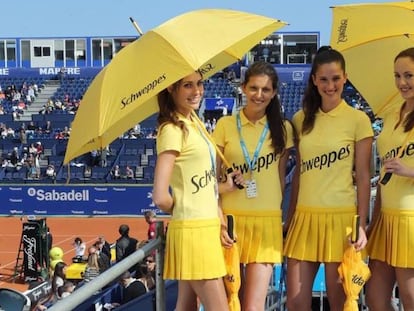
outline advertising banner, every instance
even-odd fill
[[[145,211],[150,210],[154,210],[157,215],[166,215],[156,208],[152,200],[152,186],[109,185],[96,185],[92,186],[74,185],[2,185],[0,188],[0,215],[21,216],[25,215],[48,216],[68,216],[72,215],[83,216],[102,216],[131,215],[142,216]]]

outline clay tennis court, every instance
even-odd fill
[[[72,244],[75,237],[81,237],[88,247],[94,243],[99,235],[103,235],[109,243],[113,243],[119,236],[118,229],[121,224],[128,224],[130,228],[130,236],[138,239],[139,241],[147,239],[147,232],[148,226],[143,217],[91,217],[87,218],[69,217],[47,217],[46,221],[51,233],[53,237],[53,246],[59,246],[64,252],[64,261],[70,265],[74,253]],[[0,288],[12,288],[21,291],[25,291],[28,286],[18,279],[13,281],[14,270],[20,244],[22,229],[22,224],[27,221],[25,218],[15,217],[0,217]],[[164,220],[166,225],[167,219],[157,218],[159,220]]]

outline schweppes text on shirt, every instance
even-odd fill
[[[389,151],[381,158],[381,160],[382,164],[384,160],[392,158],[397,157],[397,156],[399,152],[402,147],[401,146],[397,146],[399,147],[394,148]],[[414,155],[414,143],[409,143],[405,149],[404,148],[400,157],[402,158],[407,155],[407,156],[411,156]]]
[[[302,160],[301,165],[301,174],[313,169],[319,169],[328,168],[337,161],[342,160],[350,156],[350,145],[348,144],[347,146],[343,147],[336,151],[330,151],[332,152],[322,154],[310,159],[306,160]]]
[[[136,91],[135,93],[131,93],[128,97],[125,97],[121,99],[121,109],[123,109],[130,104],[136,100],[141,96],[151,91],[155,88],[160,84],[166,80],[166,74],[164,73],[157,78],[155,79],[144,87]]]
[[[196,194],[201,189],[206,187],[211,181],[215,182],[215,173],[213,169],[209,170],[206,170],[203,175],[199,175],[197,174],[192,176],[191,178],[191,182],[194,186],[194,191],[193,189],[192,194]]]

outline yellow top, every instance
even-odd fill
[[[179,153],[174,165],[172,177],[170,184],[174,200],[174,207],[172,216],[172,220],[202,219],[209,219],[218,217],[218,205],[215,193],[216,178],[212,163],[215,159],[215,150],[211,143],[209,148],[206,140],[201,135],[196,123],[189,120],[179,115],[179,119],[184,122],[188,130],[188,135],[185,135],[183,131],[178,127],[170,123],[161,127],[157,137],[157,154],[171,150]]]
[[[270,134],[270,130],[266,137],[258,157],[257,164],[253,170],[253,176],[257,185],[257,196],[254,198],[247,198],[245,189],[241,190],[237,190],[222,195],[222,204],[225,213],[231,213],[237,215],[271,215],[280,210],[281,206],[282,196],[279,176],[278,171],[280,155],[276,155],[271,145]],[[238,168],[243,174],[245,180],[252,178],[242,151],[237,126],[236,116],[227,116],[219,119],[213,133],[213,137],[218,145],[224,148],[224,155],[234,168]],[[247,148],[250,158],[253,159],[253,155],[267,120],[265,116],[254,124],[249,121],[241,110],[240,114],[241,122],[241,132]],[[286,148],[291,148],[293,145],[293,130],[290,122],[285,122],[287,135]]]
[[[401,123],[395,130],[394,128],[399,119],[400,107],[396,107],[395,110],[388,114],[384,119],[384,127],[377,140],[377,144],[378,152],[382,162],[386,159],[396,157],[399,150],[406,140],[407,136],[411,135],[411,139],[405,144],[401,157],[401,161],[410,167],[414,167],[414,142],[413,135],[409,132],[405,132]],[[414,209],[414,179],[393,174],[387,185],[381,185],[381,194],[382,208]]]
[[[318,207],[355,207],[356,197],[352,177],[352,173],[354,162],[355,142],[374,135],[369,118],[365,113],[349,106],[346,102],[342,101],[336,108],[326,113],[321,110],[317,111],[314,127],[310,133],[303,135],[301,132],[304,115],[303,110],[298,111],[293,118],[293,123],[297,131],[299,139],[299,148],[301,159],[300,168],[300,182],[297,206],[314,208]]]

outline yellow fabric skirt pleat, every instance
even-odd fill
[[[319,262],[341,262],[345,249],[349,244],[348,236],[352,223],[352,219],[356,212],[356,208],[352,207],[348,208],[313,208],[297,207],[285,241],[284,254],[288,257],[306,261]]]
[[[282,233],[282,213],[278,211],[269,216],[235,215],[235,225],[238,245],[240,256],[240,262],[245,264],[252,263],[281,263],[282,261],[283,240]]]
[[[220,221],[218,217],[214,219],[192,220],[173,220],[168,224],[166,247],[163,279],[194,280],[212,279],[224,276],[226,273],[223,252],[220,240]]]
[[[399,209],[383,208],[381,212],[378,220],[373,229],[369,239],[367,248],[369,257],[375,259],[383,261],[394,267],[407,268],[414,268],[414,210],[403,210]]]

